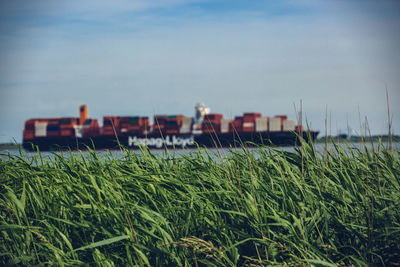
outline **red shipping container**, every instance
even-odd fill
[[[143,134],[148,131],[149,125],[149,118],[147,117],[125,117],[122,119],[121,117],[120,124],[120,132],[123,133]]]
[[[34,136],[34,131],[32,130],[24,130],[23,133],[23,140],[30,140],[34,139],[35,135]]]
[[[242,127],[242,131],[245,132],[255,132],[255,126],[254,122],[243,122]]]
[[[209,113],[211,114],[206,114],[204,117],[203,121],[208,122],[206,121],[216,122],[220,122],[223,117],[223,115],[218,113]]]
[[[75,136],[75,132],[73,128],[64,128],[66,129],[61,129],[60,131],[60,135],[63,136],[67,137],[71,137]]]
[[[287,115],[276,115],[275,118],[280,118],[280,120],[281,132],[283,129],[283,124],[286,119],[287,121]]]
[[[143,117],[142,120],[143,125],[143,129],[147,131],[149,129],[150,125],[150,121],[148,117]]]
[[[202,128],[203,133],[220,133],[221,123],[221,121],[223,117],[223,115],[218,113],[212,113],[210,114],[206,114],[203,119]]]
[[[178,134],[179,132],[179,128],[169,128],[171,129],[166,129],[165,132],[167,134]]]
[[[220,133],[220,131],[221,125],[219,121],[219,123],[211,122],[203,122],[202,125],[202,132],[205,133]]]
[[[256,118],[258,118],[262,116],[261,113],[244,113],[243,117],[243,121],[242,128],[243,132],[255,132],[255,126]]]
[[[97,119],[89,119],[85,122],[83,130],[83,136],[86,137],[91,137],[98,136],[100,133],[100,127]]]
[[[78,124],[78,119],[73,117],[65,117],[59,119],[60,126],[60,135],[66,137],[74,137],[75,135],[75,133],[74,126]]]
[[[258,118],[262,116],[262,114],[260,113],[244,113],[243,117],[243,121],[246,122],[255,122],[257,117]]]
[[[242,132],[242,128],[243,118],[241,117],[235,117],[235,120],[231,121],[229,124],[229,132],[235,133],[236,132]]]
[[[30,140],[34,139],[35,135],[35,125],[36,119],[30,119],[26,121],[25,121],[24,125],[23,136],[23,140]]]
[[[156,115],[155,117],[154,115],[153,132],[155,134],[163,134],[165,133],[165,129],[166,115]]]
[[[115,133],[114,129],[111,128],[113,127],[108,127],[104,128],[103,126],[103,129],[102,134],[105,135],[115,135]]]
[[[118,131],[119,123],[119,119],[115,116],[103,116],[103,135],[115,135]]]
[[[183,115],[179,114],[180,115],[170,115],[166,117],[165,122],[165,133],[168,134],[178,134],[181,127]]]

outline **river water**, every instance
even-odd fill
[[[170,149],[167,151],[161,149],[155,150],[150,150],[151,153],[155,155],[160,155],[166,157],[169,155],[174,156],[178,156],[188,155],[199,151],[196,149],[188,149],[175,149],[177,150]],[[218,155],[223,155],[231,153],[233,151],[240,151],[244,149],[240,148],[231,148],[233,149],[222,148],[220,149],[212,148],[207,150],[212,157],[218,157]],[[41,155],[45,158],[49,157],[50,158],[54,157],[54,154],[63,155],[68,158],[70,154],[81,154],[85,155],[90,152],[84,151],[64,151],[62,152],[41,152]],[[109,157],[107,156],[117,157],[115,158],[123,157],[123,153],[119,150],[96,150],[96,153],[100,156]],[[0,160],[7,160],[8,155],[21,155],[21,152],[17,149],[8,149],[4,150],[0,150]],[[345,150],[354,149],[363,149],[363,144],[359,142],[350,142],[346,143],[342,142],[337,144],[341,145]],[[262,149],[275,149],[292,152],[296,149],[293,145],[288,147],[273,147],[275,148],[267,147]],[[315,146],[316,151],[324,154],[325,148],[325,143],[316,143]],[[30,158],[28,157],[34,156],[37,152],[30,152],[22,150],[22,156]],[[394,149],[399,150],[400,146],[400,142],[396,142],[392,144]],[[331,142],[326,148],[330,151],[335,150],[334,146]],[[375,151],[379,149],[379,145],[378,141],[373,143]],[[389,147],[387,142],[382,142],[380,146],[385,148]],[[144,153],[139,150],[131,150],[131,153],[142,154]],[[372,149],[372,144],[369,142],[365,144],[368,149]],[[251,151],[259,148],[246,148]],[[207,154],[203,149],[202,154]]]

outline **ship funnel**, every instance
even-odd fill
[[[81,105],[80,108],[79,113],[80,115],[79,120],[79,124],[82,125],[83,125],[88,118],[88,109],[86,105]]]

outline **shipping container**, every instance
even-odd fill
[[[269,130],[270,132],[274,132],[281,131],[281,118],[279,117],[272,117],[274,118],[270,118],[269,123]]]
[[[280,118],[282,122],[285,120],[287,120],[287,115],[278,115],[274,116],[276,118]]]
[[[47,126],[47,136],[52,137],[59,136],[60,134],[60,128],[58,124],[58,122],[50,121],[49,122]]]
[[[78,124],[78,118],[70,117],[62,117],[64,118],[60,118],[59,123],[60,131],[60,135],[66,137],[73,137],[77,136],[76,133],[75,128]]]
[[[218,113],[209,113],[211,114],[206,114],[204,117],[202,125],[202,132],[205,133],[220,133],[221,121],[223,117],[223,115]]]
[[[119,127],[118,132],[122,134],[128,133],[129,129],[129,127],[133,128],[132,131],[140,130],[139,129],[140,127],[139,122],[139,117],[135,116],[134,117],[128,116],[120,116],[119,118],[118,116],[119,123]]]
[[[141,122],[141,134],[145,134],[147,135],[150,131],[150,121],[149,117],[142,117]]]
[[[235,133],[236,132],[242,132],[243,117],[241,116],[236,116],[234,120],[229,124],[229,132]]]
[[[182,134],[186,134],[191,132],[193,122],[193,118],[191,117],[183,117],[182,120],[182,125],[180,129],[180,133]]]
[[[208,122],[203,122],[202,127],[202,132],[205,133],[220,133],[221,125],[220,123]]]
[[[47,134],[47,126],[48,122],[47,121],[45,122],[36,121],[35,126],[35,137],[45,137]]]
[[[269,117],[258,117],[260,118],[256,118],[256,132],[264,132],[269,130],[269,126],[268,128],[269,122]]]
[[[295,129],[295,121],[293,120],[285,120],[283,123],[283,131],[294,131]]]
[[[229,119],[223,119],[222,118],[221,123],[220,129],[221,133],[228,133],[229,131],[229,124],[233,121]]]
[[[245,132],[254,132],[255,130],[255,123],[257,118],[261,117],[261,113],[245,113],[243,114],[243,118],[242,131]]]
[[[112,136],[116,135],[119,125],[119,121],[117,117],[115,116],[103,116],[103,124],[102,133],[103,135]]]
[[[76,136],[76,132],[75,127],[77,126],[75,126],[71,128],[65,128],[60,130],[60,135],[66,137],[72,137]]]
[[[71,117],[62,117],[64,118],[60,118],[58,122],[59,122],[60,127],[65,126],[69,126],[76,125],[77,123],[77,118]]]
[[[255,123],[253,122],[243,122],[242,127],[242,131],[245,132],[254,132],[255,130]]]
[[[34,130],[30,130],[24,129],[23,132],[23,140],[31,140],[35,138],[35,134]]]
[[[103,116],[103,127],[105,126],[116,127],[118,124],[118,117],[114,116]]]
[[[287,120],[287,116],[285,115],[276,115],[275,118],[279,118],[280,119],[280,123],[281,129],[279,130],[283,131],[284,120],[285,121]]]
[[[100,127],[97,119],[87,119],[85,122],[83,129],[83,137],[96,137],[100,135]]]
[[[180,129],[181,127],[183,115],[179,114],[180,115],[168,115],[165,121],[165,133],[168,134],[179,134]]]
[[[207,121],[218,122],[223,118],[223,115],[218,113],[210,113],[205,115],[204,114],[204,118],[203,121]]]
[[[57,131],[57,133],[60,129],[59,125],[53,125],[55,124],[51,125],[53,124],[48,124],[47,127],[47,131]]]
[[[152,133],[157,134],[155,135],[161,134],[165,134],[165,125],[167,117],[167,115],[155,115],[154,117],[154,121],[153,126]]]
[[[25,124],[24,129],[27,130],[34,131],[35,129],[35,121],[34,119],[30,119],[30,120],[25,121]]]
[[[137,135],[138,134],[146,134],[148,133],[149,125],[149,118],[147,117],[134,116],[132,117],[124,117],[120,119],[120,129],[121,133],[133,134]]]
[[[254,123],[257,117],[258,118],[262,116],[261,113],[244,113],[243,116],[243,121],[246,122],[252,122]]]

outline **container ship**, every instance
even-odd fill
[[[134,149],[147,146],[151,149],[174,148],[215,147],[234,147],[244,145],[263,145],[290,146],[299,143],[300,135],[306,140],[317,138],[318,131],[304,130],[301,124],[296,125],[294,120],[288,119],[286,115],[279,115],[271,117],[264,116],[260,113],[245,113],[232,119],[225,119],[221,113],[211,113],[209,108],[203,104],[199,103],[195,105],[195,117],[188,117],[181,114],[175,115],[155,115],[151,125],[149,116],[103,116],[102,127],[97,119],[88,117],[88,109],[86,105],[79,106],[79,117],[36,118],[25,121],[23,133],[23,148],[30,151],[38,149],[42,151],[77,149],[117,149],[123,147]]]

